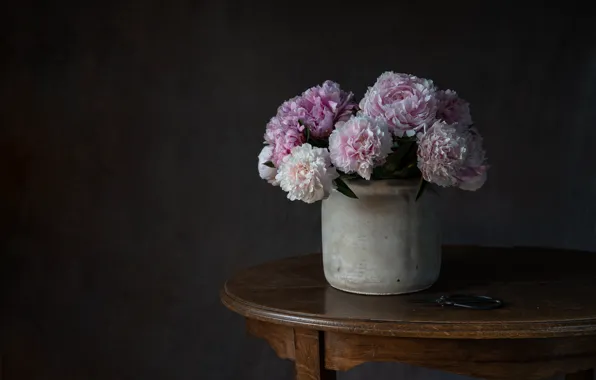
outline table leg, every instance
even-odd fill
[[[296,380],[336,380],[336,372],[325,369],[324,348],[324,333],[314,330],[302,329],[296,328],[294,330],[295,360]]]
[[[590,370],[583,371],[571,374],[566,375],[565,380],[594,380],[594,369],[590,369]]]

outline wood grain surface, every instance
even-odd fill
[[[424,292],[397,296],[366,296],[342,292],[330,287],[324,279],[320,254],[308,255],[275,261],[243,271],[227,282],[221,293],[223,304],[246,317],[249,333],[266,340],[280,357],[294,360],[297,380],[317,380],[334,378],[336,371],[346,371],[366,362],[398,362],[491,380],[539,380],[565,374],[567,380],[592,380],[594,375],[592,368],[596,365],[596,280],[593,274],[596,268],[596,256],[587,252],[534,248],[508,248],[444,247],[443,273],[436,285]],[[438,306],[427,301],[442,294],[486,294],[502,299],[505,306],[495,310],[472,310]]]
[[[485,379],[515,379],[535,380],[546,379],[556,375],[570,373],[591,368],[596,364],[596,337],[580,337],[544,339],[460,339],[398,338],[394,337],[350,334],[328,332],[325,337],[326,347],[326,368],[344,371],[367,362],[398,362]]]
[[[334,380],[336,376],[335,372],[327,369],[325,366],[325,361],[324,356],[325,354],[323,337],[323,333],[313,330],[296,328],[294,331],[294,337],[296,357],[295,358],[296,380]]]
[[[315,254],[275,261],[243,271],[228,281],[221,293],[222,301],[231,309],[249,318],[293,326],[340,332],[401,337],[460,339],[540,338],[551,337],[586,336],[596,334],[596,256],[589,252],[535,248],[507,248],[445,247],[442,272],[439,281],[430,289],[422,292],[397,296],[364,296],[342,292],[330,287],[324,278],[321,255]],[[438,306],[432,303],[419,303],[442,295],[457,293],[469,293],[487,295],[502,299],[505,305],[498,310],[480,311]]]

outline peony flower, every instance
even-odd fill
[[[466,159],[465,166],[459,171],[458,176],[460,180],[458,187],[463,190],[475,191],[482,187],[486,181],[488,166],[485,152],[483,146],[483,140],[477,129],[468,127],[466,130],[468,139],[467,140],[468,144],[467,145],[468,153]]]
[[[282,161],[284,157],[288,155],[294,147],[299,146],[306,142],[306,138],[303,133],[304,127],[302,127],[297,123],[291,123],[277,116],[271,119],[266,128],[265,137],[265,142],[272,147],[272,155],[271,160],[277,168]]]
[[[276,187],[278,183],[275,179],[277,172],[277,168],[272,168],[264,164],[267,162],[272,161],[273,153],[273,147],[268,145],[263,148],[258,157],[258,169],[260,177]]]
[[[412,136],[423,132],[435,122],[438,104],[435,87],[433,81],[406,74],[402,74],[391,72],[386,72],[379,76],[374,85],[368,89],[360,103],[360,107],[365,115],[375,118],[379,118],[387,122],[391,133],[401,138],[404,134]]]
[[[458,123],[467,126],[472,125],[472,120],[468,102],[460,98],[455,91],[449,90],[444,91],[438,91],[437,95],[439,99],[437,117],[448,124]]]
[[[470,191],[475,191],[482,187],[486,181],[487,177],[486,171],[487,167],[485,166],[480,170],[471,171],[475,175],[470,177],[463,179],[459,186],[460,189]]]
[[[338,174],[331,164],[328,150],[324,148],[315,148],[311,145],[307,143],[293,148],[290,155],[284,157],[275,178],[279,183],[281,188],[288,193],[287,198],[291,200],[301,200],[307,203],[312,203],[327,198],[333,188],[333,180],[338,177]]]
[[[354,116],[346,122],[341,122],[337,123],[336,128],[329,138],[330,157],[334,166],[346,173],[357,173],[362,177],[369,180],[374,167],[383,163],[388,154],[391,153],[392,137],[388,130],[387,124],[380,120],[376,120],[366,116]]]
[[[341,90],[339,84],[329,80],[324,82],[321,86],[315,86],[305,91],[300,95],[285,102],[278,108],[278,116],[288,124],[299,124],[299,120],[308,127],[311,135],[316,138],[325,138],[330,135],[336,122],[348,119],[357,105],[353,100],[353,94]]]
[[[456,186],[462,189],[474,191],[481,187],[486,180],[486,172],[488,168],[485,153],[482,147],[482,139],[477,130],[462,124],[448,124],[438,120],[420,140],[418,148],[418,165],[425,180],[444,187]]]
[[[307,142],[303,132],[306,125],[309,129],[312,138],[324,139],[328,137],[332,131],[336,122],[346,120],[350,117],[357,105],[353,100],[353,94],[342,91],[337,83],[330,81],[326,81],[320,86],[316,86],[307,90],[301,95],[284,102],[278,109],[277,113],[266,126],[265,141],[273,147],[272,161],[276,167],[280,164],[284,157],[288,155],[293,148]]]

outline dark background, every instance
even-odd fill
[[[596,16],[574,1],[561,2],[557,7],[519,2],[420,2],[399,0],[376,4],[233,1],[153,2],[15,2],[1,12],[2,48],[0,102],[0,211],[1,345],[5,380],[137,379],[292,379],[292,363],[277,359],[266,343],[245,336],[242,319],[219,304],[218,291],[226,277],[247,266],[277,258],[317,251],[320,247],[319,206],[287,201],[284,194],[258,178],[256,164],[264,127],[282,101],[330,78],[360,96],[382,71],[391,70],[432,78],[441,87],[454,89],[471,102],[475,123],[483,133],[492,168],[486,186],[478,192],[442,191],[445,241],[451,243],[498,245],[535,245],[596,250],[596,107]],[[456,376],[395,364],[368,364],[341,375],[339,379],[462,379]]]

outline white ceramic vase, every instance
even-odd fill
[[[376,295],[385,295],[409,293],[427,289],[438,279],[441,263],[441,242],[439,226],[435,213],[436,207],[436,194],[428,190],[416,201],[419,180],[412,180],[352,180],[346,182],[359,199],[351,199],[335,190],[322,204],[322,240],[324,271],[326,279],[334,288],[353,293]]]

